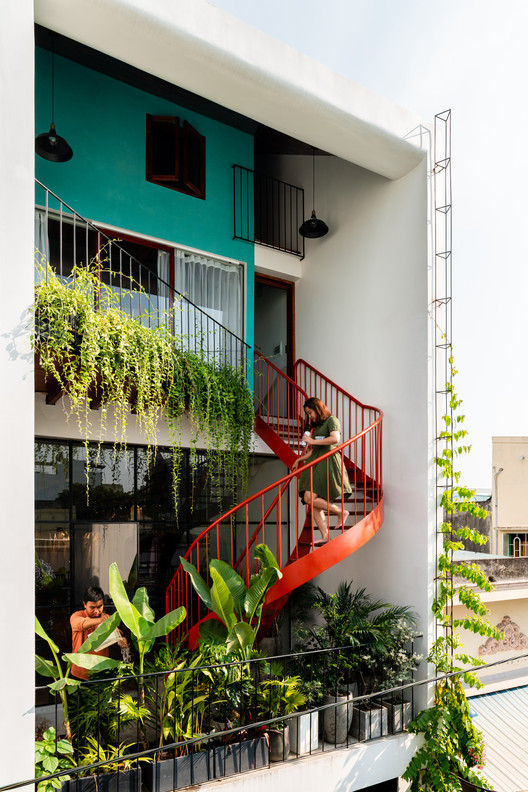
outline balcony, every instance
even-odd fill
[[[305,252],[304,238],[299,233],[299,229],[304,219],[304,190],[288,183],[237,165],[233,165],[234,189],[234,238],[245,240],[269,247],[304,258]]]
[[[72,742],[67,764],[49,772],[49,780],[67,778],[71,789],[86,790],[90,784],[99,790],[139,790],[142,784],[151,792],[164,792],[206,782],[240,776],[256,771],[277,771],[285,763],[319,757],[320,761],[344,749],[359,750],[381,738],[403,736],[414,712],[414,689],[412,685],[360,697],[356,682],[348,684],[348,692],[336,691],[336,664],[354,665],[362,647],[344,648],[202,665],[188,656],[187,662],[178,662],[177,651],[163,655],[168,668],[157,669],[142,675],[118,675],[81,683],[69,697]],[[55,700],[37,708],[38,731],[53,727],[55,744],[64,735],[62,707]],[[285,704],[287,687],[308,693],[305,701],[289,707]],[[37,703],[51,700],[46,686],[37,688]],[[114,746],[119,748],[110,759]]]

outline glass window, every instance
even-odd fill
[[[69,445],[51,441],[38,441],[35,447],[35,519],[39,521],[60,521],[69,520],[70,516],[69,509]]]
[[[92,520],[109,522],[135,520],[134,473],[134,449],[119,450],[112,447],[99,448],[90,446],[87,453],[85,446],[74,444],[72,455],[72,484],[73,520]]]

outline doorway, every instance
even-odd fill
[[[295,358],[294,319],[294,283],[267,276],[255,275],[255,313],[254,336],[255,350],[272,363],[275,367],[288,376],[292,377]],[[269,406],[279,401],[279,414],[286,415],[286,404],[282,404],[286,391],[282,388],[279,395],[277,391],[277,378],[281,375],[275,374],[271,378],[265,400]]]

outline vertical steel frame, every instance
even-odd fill
[[[434,229],[433,286],[434,351],[435,437],[435,457],[439,458],[446,449],[450,451],[453,460],[453,437],[441,437],[442,430],[447,428],[443,416],[450,416],[452,428],[453,411],[451,406],[452,390],[452,367],[450,361],[452,350],[452,190],[451,167],[451,109],[435,115],[434,132],[434,156],[433,177],[434,199]],[[443,493],[453,487],[453,477],[443,477],[440,467],[436,465],[436,492],[439,509]],[[451,521],[451,515],[444,515],[443,510],[437,521],[436,566],[438,571],[438,557],[442,543],[443,535],[439,524],[444,521]],[[439,626],[437,622],[435,631],[438,638]],[[436,577],[436,590],[440,580]]]

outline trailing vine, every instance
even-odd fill
[[[158,311],[144,310],[137,318],[121,310],[118,292],[100,278],[110,281],[115,273],[103,271],[99,262],[91,268],[74,268],[70,279],[60,279],[49,266],[36,286],[34,311],[35,327],[32,342],[47,379],[53,378],[68,398],[68,417],[73,416],[87,445],[91,430],[92,407],[98,407],[100,415],[99,449],[110,418],[116,447],[125,447],[129,414],[133,410],[150,451],[156,450],[160,419],[164,418],[170,434],[173,459],[173,493],[176,507],[181,463],[181,420],[185,412],[189,415],[194,430],[191,442],[191,460],[196,464],[196,444],[203,443],[210,456],[208,468],[214,492],[221,493],[220,481],[228,481],[235,502],[237,486],[247,484],[253,417],[252,397],[247,385],[243,365],[232,367],[207,358],[207,354],[178,348],[171,330],[173,311],[160,315]],[[130,293],[141,293],[143,303],[148,302],[148,296],[138,285]]]
[[[460,473],[455,468],[455,460],[472,449],[466,442],[467,432],[463,426],[465,416],[458,411],[462,403],[451,383],[457,374],[452,355],[449,359],[451,377],[446,386],[449,410],[442,418],[444,426],[438,437],[445,445],[435,461],[446,484],[441,501],[444,518],[441,524],[442,550],[438,558],[437,591],[432,608],[440,633],[433,644],[427,660],[435,666],[438,674],[455,674],[436,683],[434,706],[419,713],[409,728],[410,732],[423,734],[424,742],[409,764],[403,776],[411,785],[412,792],[460,792],[460,778],[489,789],[489,783],[473,768],[481,768],[485,760],[483,736],[473,723],[462,681],[477,688],[482,686],[477,674],[464,669],[486,664],[480,658],[471,656],[461,651],[462,643],[457,630],[461,628],[483,636],[500,638],[501,634],[486,618],[488,611],[481,599],[479,591],[489,591],[494,588],[478,564],[461,564],[454,561],[453,552],[464,549],[463,539],[483,546],[488,540],[478,530],[464,526],[455,526],[450,518],[457,512],[485,519],[486,511],[473,501],[476,492],[460,484]],[[465,616],[455,619],[453,610],[455,598],[465,607]]]

